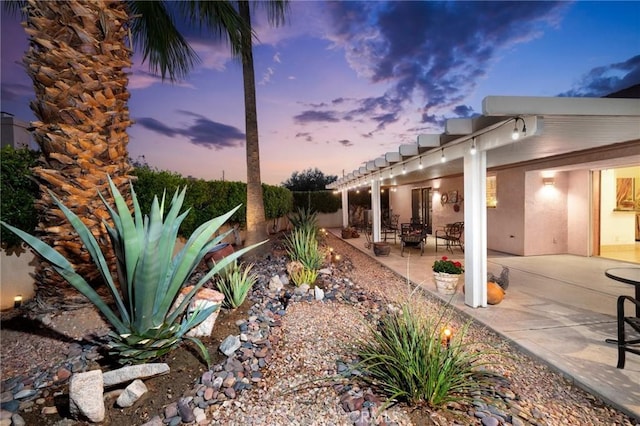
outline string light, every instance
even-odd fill
[[[475,155],[477,151],[476,144],[476,137],[473,137],[472,140],[471,148],[470,149],[470,153],[471,155]]]
[[[419,169],[422,169],[423,167],[422,161],[422,157],[419,157]]]
[[[444,153],[444,149],[442,149],[441,152],[442,152],[440,162],[441,160],[441,164],[442,163],[446,162],[446,158]]]

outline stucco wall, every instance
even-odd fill
[[[591,171],[587,170],[576,170],[568,173],[567,207],[568,223],[567,252],[574,255],[587,256],[590,254],[589,238],[590,232],[590,193],[591,189],[590,182]]]
[[[487,212],[487,231],[488,249],[519,255],[523,255],[525,238],[524,229],[524,174],[521,169],[511,169],[496,172],[496,178],[497,204],[496,208],[489,208]]]
[[[30,249],[24,249],[26,250],[18,254],[8,255],[5,250],[0,250],[0,309],[5,310],[13,307],[15,296],[21,295],[24,301],[33,298],[34,288],[34,282],[33,275],[35,271],[35,261],[34,256]]]
[[[441,228],[445,225],[451,223],[464,221],[464,189],[463,176],[441,179],[437,179],[433,181],[434,194],[433,205],[433,224],[434,230]],[[442,194],[449,193],[452,191],[458,191],[458,200],[459,212],[454,211],[454,203],[442,203],[441,198]]]
[[[552,177],[556,180],[554,185],[543,185],[543,173],[538,171],[525,173],[525,215],[524,232],[525,236],[524,245],[524,255],[558,254],[567,252],[567,196],[568,178],[566,173],[557,173]]]

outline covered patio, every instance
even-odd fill
[[[421,288],[511,341],[521,350],[546,363],[569,380],[629,415],[640,420],[640,356],[629,355],[624,369],[616,369],[617,351],[616,346],[605,343],[605,339],[616,336],[616,298],[622,294],[633,295],[633,286],[620,283],[605,277],[604,272],[607,268],[638,265],[632,263],[570,255],[528,256],[513,256],[491,251],[486,253],[488,271],[498,276],[503,266],[509,268],[509,285],[503,302],[483,309],[474,309],[466,304],[462,292],[462,280],[455,295],[447,296],[437,293],[430,268],[434,261],[444,255],[456,260],[462,260],[465,253],[454,247],[453,252],[435,251],[434,237],[429,235],[423,256],[418,250],[407,250],[402,258],[400,254],[400,242],[389,241],[392,252],[387,256],[375,256],[372,250],[366,247],[366,238],[362,235],[358,238],[343,240]],[[329,229],[336,237],[341,238],[341,229]]]
[[[350,225],[348,192],[361,188],[371,191],[371,221],[373,241],[382,241],[382,217],[380,191],[387,189],[428,188],[420,207],[435,229],[454,221],[464,221],[464,240],[466,249],[463,257],[466,270],[464,303],[472,308],[487,307],[486,279],[489,262],[487,257],[488,247],[505,247],[501,251],[512,253],[557,254],[568,253],[592,256],[601,234],[599,218],[594,216],[596,199],[600,199],[599,180],[590,174],[590,170],[600,170],[619,165],[637,166],[640,162],[640,99],[523,97],[515,96],[490,96],[483,100],[483,115],[473,118],[446,120],[445,133],[419,135],[415,144],[400,145],[397,152],[388,152],[345,175],[328,187],[341,192],[343,204],[343,226]],[[454,191],[456,211],[432,217],[430,207],[437,202],[449,203],[447,181],[460,181],[458,190]],[[540,188],[555,181],[566,190],[559,204],[552,205],[539,199]],[[498,173],[509,170],[498,182],[498,205],[488,205],[487,186],[488,173]],[[399,199],[399,207],[412,202],[413,192]],[[405,222],[414,217],[411,211],[399,221]],[[578,164],[582,167],[580,174],[571,172]],[[557,171],[569,171],[565,175],[553,178]],[[543,175],[540,170],[550,172],[550,176]]]

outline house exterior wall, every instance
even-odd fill
[[[590,256],[590,216],[589,212],[591,211],[590,196],[591,190],[590,179],[591,173],[589,169],[568,172],[567,207],[568,225],[567,249],[567,253],[582,256]]]
[[[497,208],[489,208],[487,212],[487,249],[518,255],[523,255],[525,238],[524,229],[524,209],[525,189],[524,174],[521,169],[509,169],[496,172]]]
[[[524,255],[558,254],[567,252],[568,225],[567,206],[567,198],[568,178],[566,173],[554,173],[555,185],[543,185],[544,174],[539,171],[525,173],[524,230]]]

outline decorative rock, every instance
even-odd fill
[[[235,351],[241,347],[241,342],[239,336],[229,335],[220,343],[219,350],[227,356],[231,356]]]
[[[11,419],[13,414],[13,413],[9,411],[2,409],[4,410],[0,410],[0,420]]]
[[[318,273],[324,275],[331,275],[332,273],[331,269],[329,268],[325,268],[318,270]]]
[[[304,283],[298,287],[294,290],[294,294],[297,295],[301,296],[307,294],[310,288],[310,285],[306,283]]]
[[[9,401],[13,400],[13,393],[10,391],[5,391],[0,394],[0,403],[8,402]],[[1,420],[1,416],[0,418]]]
[[[18,411],[20,404],[20,402],[16,400],[12,400],[1,404],[1,408],[3,412],[5,411],[13,413]]]
[[[188,315],[198,309],[203,309],[216,307],[214,311],[201,323],[196,327],[190,330],[186,335],[193,337],[211,336],[215,321],[218,316],[220,307],[224,299],[224,295],[218,291],[208,288],[203,287],[197,291],[190,303],[187,311]],[[193,288],[193,286],[187,286],[182,289],[175,302],[173,307],[175,310]]]
[[[200,424],[202,422],[206,421],[207,419],[204,409],[198,407],[193,410],[193,412],[195,419],[196,423]]]
[[[131,381],[137,379],[142,379],[168,373],[170,370],[169,366],[165,363],[149,363],[145,364],[127,366],[107,372],[103,373],[104,386],[107,387]]]
[[[195,421],[195,417],[193,411],[189,406],[188,401],[184,398],[182,398],[178,401],[177,406],[179,415],[183,423],[190,423]]]
[[[275,292],[280,292],[284,286],[283,282],[282,281],[278,275],[275,275],[271,277],[271,278],[268,285],[269,290]]]
[[[14,395],[14,399],[22,399],[27,398],[36,394],[37,393],[36,390],[32,389],[24,389],[19,392],[18,392]]]
[[[140,426],[164,426],[163,423],[162,419],[158,416],[154,416],[152,419]]]
[[[87,372],[77,373],[71,376],[69,386],[70,413],[76,417],[81,416],[85,417],[93,422],[103,422],[105,415],[105,407],[103,399],[103,375],[101,370],[93,370]]]
[[[324,292],[320,287],[316,286],[314,288],[315,301],[316,300],[320,301],[324,299]]]
[[[130,407],[144,395],[148,390],[145,384],[141,380],[137,379],[130,384],[129,384],[116,400],[116,404],[120,407]]]
[[[66,380],[71,376],[71,372],[68,369],[64,368],[59,368],[56,374],[58,381],[62,381]]]
[[[26,424],[25,420],[18,414],[16,413],[17,414],[13,414],[11,418],[11,425],[14,426],[25,426]]]
[[[500,423],[498,419],[494,417],[490,416],[485,416],[487,417],[482,418],[481,423],[484,426],[499,426]]]
[[[9,417],[9,419],[1,419],[0,422],[0,426],[10,426],[12,425],[12,421]]]
[[[204,392],[203,397],[205,401],[208,401],[212,399],[215,391],[212,387],[207,387]]]
[[[174,402],[164,407],[164,414],[165,418],[170,418],[178,416],[178,413],[177,402]]]
[[[41,409],[41,414],[46,415],[53,415],[58,413],[57,407],[55,406],[50,406],[46,407],[43,407],[42,411]]]

